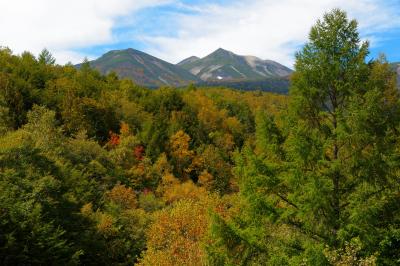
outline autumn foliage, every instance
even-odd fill
[[[398,265],[400,260],[400,170],[400,101],[394,73],[384,57],[372,59],[368,55],[368,43],[361,42],[356,22],[348,19],[345,12],[336,9],[322,17],[311,30],[308,43],[296,55],[295,71],[291,77],[290,95],[280,95],[255,91],[239,91],[223,88],[203,88],[197,87],[148,89],[135,85],[132,81],[120,79],[114,74],[100,75],[86,60],[78,67],[56,65],[49,51],[43,51],[39,58],[28,52],[16,55],[6,48],[0,48],[0,265],[146,265],[150,266],[213,265]]]
[[[205,251],[202,246],[202,241],[208,229],[207,212],[207,206],[202,202],[190,200],[186,200],[178,202],[169,209],[163,210],[156,214],[156,221],[150,227],[148,233],[148,248],[144,254],[142,259],[139,264],[151,266],[156,265],[170,266],[179,265],[190,265],[197,266],[205,265],[206,261]]]

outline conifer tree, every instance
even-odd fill
[[[56,60],[52,55],[47,49],[43,49],[39,55],[38,58],[38,60],[40,64],[49,65],[54,65],[56,61]]]
[[[218,218],[215,231],[228,227],[232,236],[221,235],[218,243],[240,246],[246,256],[240,258],[235,254],[235,263],[251,260],[257,264],[302,264],[318,265],[329,264],[323,250],[333,251],[343,249],[351,240],[360,244],[356,255],[375,261],[371,256],[378,256],[379,262],[388,259],[378,253],[387,239],[397,239],[392,235],[398,235],[399,225],[399,209],[398,147],[398,97],[394,76],[386,62],[382,59],[367,64],[368,43],[360,41],[356,21],[348,19],[345,12],[335,9],[328,13],[312,27],[308,42],[296,56],[295,71],[292,78],[291,103],[284,127],[279,128],[272,118],[259,118],[257,122],[257,148],[253,151],[247,147],[237,159],[236,173],[240,180],[240,194],[246,201],[242,216],[224,225]],[[398,242],[393,241],[391,247],[395,249]],[[387,261],[395,262],[393,258]]]

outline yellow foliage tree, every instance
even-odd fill
[[[214,182],[214,178],[207,170],[203,170],[200,174],[198,178],[198,184],[204,187],[208,190],[211,190]]]
[[[132,188],[128,188],[123,185],[117,184],[112,190],[107,193],[108,199],[109,197],[110,201],[120,206],[124,209],[133,209],[137,207],[137,202],[136,195]]]
[[[195,91],[190,93],[185,96],[185,100],[187,104],[197,111],[197,116],[202,125],[206,130],[210,132],[215,131],[220,128],[222,123],[227,117],[226,110],[219,110],[213,100],[206,95],[204,91]]]
[[[182,183],[175,177],[169,173],[163,176],[162,181],[157,191],[160,195],[161,194],[166,203],[170,204],[177,201],[184,199],[188,199],[199,200],[206,197],[208,193],[204,187],[199,187],[194,184],[191,180],[185,181],[187,182]]]
[[[167,188],[167,189],[164,193],[164,198],[167,203],[178,201],[182,199],[194,199],[198,200],[207,195],[207,192],[205,188],[196,186],[191,180],[190,180],[180,184],[176,184],[172,186]]]
[[[189,144],[191,139],[189,135],[187,135],[184,131],[180,130],[170,138],[170,154],[172,158],[172,162],[174,163],[175,167],[175,173],[183,180],[187,179],[187,174],[190,170],[189,167],[194,156],[194,152],[189,149]]]
[[[157,213],[155,221],[150,227],[148,233],[147,249],[144,253],[139,265],[144,266],[167,266],[186,265],[195,266],[206,265],[206,254],[202,246],[202,242],[208,229],[209,223],[207,213],[207,205],[202,202],[192,200],[178,201],[171,209],[163,209]]]

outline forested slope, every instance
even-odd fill
[[[348,19],[344,11],[334,10],[326,15],[311,29],[309,42],[298,52],[289,96],[270,94],[262,92],[241,92],[224,88],[146,89],[110,74],[103,76],[84,63],[78,71],[73,65],[59,66],[45,49],[37,58],[29,53],[14,56],[9,49],[0,49],[0,265],[310,265],[398,265],[400,261],[400,108],[395,74],[383,57],[367,64],[368,44],[360,41],[356,22]]]
[[[2,265],[68,263],[73,262],[85,264],[133,264],[146,246],[145,231],[160,209],[169,210],[179,199],[193,199],[206,198],[209,192],[221,196],[237,191],[237,183],[232,173],[233,154],[255,135],[255,115],[258,109],[267,110],[272,114],[286,109],[287,97],[257,92],[244,93],[225,89],[180,89],[166,88],[151,90],[134,85],[131,81],[119,79],[113,75],[103,76],[85,64],[78,71],[72,66],[57,66],[49,53],[45,51],[37,58],[27,52],[20,56],[12,55],[11,50],[4,49],[0,51],[1,125],[0,150],[0,256]]]

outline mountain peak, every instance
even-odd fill
[[[185,59],[178,63],[176,64],[179,66],[186,64],[196,62],[194,61],[200,60],[200,58],[196,56],[193,56],[189,57]]]
[[[226,50],[222,48],[219,48],[212,53],[209,55],[234,55],[234,53],[230,51]]]
[[[137,84],[150,87],[167,86],[183,86],[193,82],[197,82],[199,79],[186,70],[143,52],[132,48],[126,48],[128,49],[115,50],[108,52],[97,59],[90,62],[90,65],[104,74],[114,71],[121,78],[127,78],[132,80]]]
[[[141,52],[132,48],[127,48],[125,49],[113,50],[109,51],[102,55],[102,57],[115,56],[119,56],[123,54],[136,54]]]
[[[205,57],[201,58],[194,56],[187,58],[176,65],[174,65],[143,52],[132,48],[117,50],[110,51],[96,60],[90,62],[90,65],[104,74],[114,71],[122,78],[128,78],[134,80],[137,84],[151,87],[164,86],[183,86],[192,82],[207,81],[227,82],[258,81],[273,78],[285,78],[293,71],[288,68],[274,61],[268,60],[263,60],[254,56],[242,56],[221,48],[219,48]]]
[[[203,58],[192,61],[182,61],[179,65],[204,81],[232,81],[255,80],[259,80],[271,78],[279,78],[288,76],[293,71],[288,68],[276,62],[269,60],[262,60],[254,56],[241,56],[219,47],[217,50]]]

